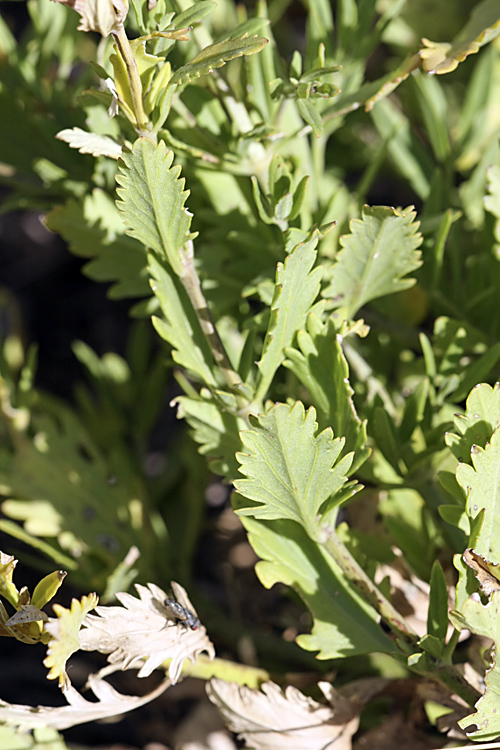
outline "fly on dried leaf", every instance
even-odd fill
[[[191,609],[191,604],[186,595],[183,589],[174,582],[172,582],[172,590],[176,599],[167,598],[163,601],[168,613],[176,623],[182,624],[185,628],[189,628],[194,631],[198,629],[200,625],[200,620]]]

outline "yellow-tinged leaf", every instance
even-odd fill
[[[70,682],[66,672],[66,662],[74,652],[80,649],[79,633],[85,616],[98,604],[98,596],[93,593],[84,597],[79,601],[73,598],[70,610],[56,604],[53,607],[58,619],[52,619],[46,626],[46,630],[53,636],[48,645],[47,656],[44,661],[44,665],[50,669],[47,679],[58,679],[60,689],[67,690],[70,686]]]
[[[468,55],[477,53],[481,46],[489,42],[500,33],[500,6],[497,0],[483,0],[474,9],[467,23],[451,43],[438,43],[426,39],[422,39],[424,46],[419,52],[424,70],[432,74],[443,74],[448,73],[456,69],[459,63],[466,59]]]
[[[13,582],[13,574],[17,561],[14,557],[0,551],[0,596],[2,596],[11,604],[15,607],[17,606],[18,598],[18,591]]]
[[[67,571],[59,570],[61,571],[56,571],[44,577],[37,585],[34,590],[31,601],[32,605],[40,609],[46,605],[56,594],[67,574]]]

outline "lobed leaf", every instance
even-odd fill
[[[208,698],[217,706],[230,730],[237,733],[239,738],[255,750],[323,750],[334,745],[337,750],[350,750],[353,736],[359,725],[360,704],[342,697],[329,682],[319,683],[320,688],[329,701],[330,705],[321,704],[300,692],[297,688],[290,686],[283,690],[276,683],[268,682],[262,684],[259,690],[213,678],[207,685]]]
[[[204,650],[212,660],[215,654],[214,648],[207,635],[205,627],[199,623],[196,629],[174,622],[171,618],[165,604],[168,595],[159,587],[151,583],[147,587],[135,584],[139,598],[124,592],[117,593],[116,597],[122,606],[97,606],[95,615],[89,615],[86,619],[80,637],[81,649],[109,654],[108,659],[110,665],[105,669],[105,673],[139,667],[138,677],[147,677],[169,658],[170,662],[168,669],[170,679],[174,684],[179,678],[184,660],[189,659],[194,663],[198,655]],[[176,583],[175,593],[178,598],[180,593],[185,601],[189,603],[186,592]],[[196,617],[196,611],[191,613]]]
[[[296,245],[283,264],[279,263],[277,267],[273,299],[271,305],[271,315],[264,343],[263,353],[259,364],[259,379],[256,390],[256,399],[263,399],[269,388],[275,373],[285,358],[285,348],[292,345],[296,333],[305,323],[306,317],[319,292],[322,273],[321,267],[312,270],[317,256],[316,248],[319,238],[319,233],[316,229],[309,239]]]
[[[500,645],[500,592],[492,592],[491,600],[485,606],[477,595],[469,597],[462,606],[461,612],[450,612],[450,618],[457,629],[466,628],[472,632],[492,640],[495,645],[492,662],[484,677],[485,692],[476,704],[476,712],[465,717],[458,722],[459,726],[466,731],[468,737],[486,742],[496,739],[500,734],[500,718],[498,714],[498,707],[500,699],[500,666],[498,662],[498,656]]]
[[[331,426],[334,434],[345,438],[345,452],[355,451],[355,466],[359,466],[369,454],[369,449],[366,445],[366,426],[357,415],[352,398],[354,392],[349,382],[349,368],[342,349],[340,338],[331,319],[325,326],[318,317],[311,313],[307,320],[307,331],[299,331],[297,337],[298,349],[288,348],[284,351],[288,359],[283,364],[292,370],[296,376],[309,391],[312,403],[318,413],[318,421],[321,428]]]
[[[142,245],[135,240],[125,235],[125,228],[114,203],[104,191],[96,189],[89,195],[85,196],[83,202],[70,200],[66,204],[54,207],[44,218],[44,223],[50,230],[58,233],[68,242],[70,250],[77,256],[91,259],[83,268],[84,273],[92,279],[103,282],[113,282],[109,292],[110,297],[115,299],[141,297],[151,297],[151,292],[147,277],[146,262],[146,254]]]
[[[59,688],[67,690],[71,684],[66,671],[66,664],[71,655],[81,648],[79,635],[83,622],[89,611],[95,608],[98,602],[97,594],[93,593],[79,600],[73,598],[70,610],[54,603],[53,608],[57,616],[45,625],[45,629],[51,634],[52,638],[48,645],[47,654],[43,664],[50,669],[47,679],[58,679]]]
[[[239,509],[237,514],[264,519],[291,519],[301,524],[312,538],[317,537],[319,530],[317,516],[326,501],[336,496],[344,486],[353,458],[352,454],[339,458],[345,442],[344,438],[333,438],[332,430],[327,428],[317,436],[316,411],[311,407],[305,414],[303,404],[297,400],[294,405],[276,404],[258,418],[249,418],[254,430],[240,432],[245,452],[237,454],[240,470],[247,478],[235,480],[234,486],[242,496],[254,501],[257,505]]]
[[[472,520],[476,518],[484,511],[484,518],[479,539],[474,546],[475,550],[489,559],[500,561],[500,427],[493,432],[490,442],[483,448],[478,445],[474,445],[471,450],[472,465],[461,463],[457,466],[456,473],[457,481],[467,495],[466,510],[468,517]]]
[[[500,384],[496,383],[493,387],[486,383],[482,383],[475,386],[467,398],[465,414],[458,413],[454,415],[454,424],[457,432],[447,432],[445,439],[447,445],[458,461],[470,463],[471,459],[471,450],[474,445],[478,445],[485,449],[494,432],[500,425]]]
[[[382,207],[372,207],[364,206],[361,220],[353,219],[350,223],[351,233],[340,238],[341,250],[333,267],[331,282],[322,293],[324,297],[331,299],[334,308],[347,307],[347,318],[352,318],[361,307],[372,299],[394,293],[411,287],[414,283],[414,279],[401,279],[405,275],[421,266],[420,253],[417,249],[423,241],[418,231],[419,224],[415,220],[416,213],[409,208],[404,210]]]
[[[87,686],[94,694],[98,701],[88,701],[72,686],[63,694],[69,704],[57,707],[47,706],[33,706],[18,704],[10,704],[0,700],[0,722],[4,723],[9,726],[16,727],[23,731],[34,728],[50,727],[62,730],[88,722],[96,721],[116,716],[135,709],[155,699],[171,684],[169,679],[164,680],[152,691],[140,696],[123,695],[114,689],[109,683],[95,675],[88,675]],[[47,747],[46,740],[42,746]]]
[[[196,399],[185,396],[181,396],[176,399],[178,406],[178,418],[186,420],[191,428],[193,440],[200,445],[199,451],[202,455],[206,455],[211,469],[229,482],[238,477],[238,465],[235,455],[242,447],[239,432],[247,426],[244,420],[231,414],[213,399],[205,398],[203,392],[201,397]]]
[[[196,236],[189,232],[192,217],[184,205],[189,193],[184,188],[185,179],[180,179],[180,166],[172,166],[174,156],[172,151],[167,151],[163,140],[156,146],[148,139],[139,137],[134,144],[131,152],[124,153],[119,163],[119,171],[116,177],[119,186],[116,191],[122,200],[116,202],[128,229],[127,233],[155,252],[158,257],[167,261],[177,275],[181,275],[183,270],[179,252],[186,242]]]

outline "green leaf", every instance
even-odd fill
[[[467,23],[451,43],[437,43],[423,38],[424,47],[419,52],[424,70],[429,73],[438,74],[448,73],[456,69],[459,63],[466,59],[468,55],[477,53],[479,49],[500,34],[500,9],[497,0],[483,0],[473,10]]]
[[[157,331],[173,348],[172,357],[176,363],[196,374],[206,386],[215,387],[217,382],[214,372],[214,363],[212,353],[187,293],[177,277],[172,275],[152,253],[149,257],[149,270],[152,278],[151,285],[153,291],[159,302],[164,318],[154,317],[153,323]]]
[[[398,438],[402,444],[406,443],[411,437],[415,429],[423,420],[426,405],[428,400],[430,387],[429,379],[425,376],[416,387],[416,388],[406,400],[402,419],[398,431]]]
[[[16,451],[10,454],[4,449],[0,455],[0,481],[9,499],[2,503],[2,513],[11,519],[23,522],[25,531],[37,537],[52,538],[69,557],[79,559],[79,573],[89,586],[103,585],[107,575],[126,554],[131,546],[140,546],[144,529],[134,523],[134,513],[140,513],[149,518],[148,498],[137,476],[117,452],[110,456],[99,450],[74,413],[60,401],[38,396],[37,403],[41,413],[31,414],[30,433],[18,432],[16,436]],[[148,569],[152,549],[142,548],[139,565],[143,572]],[[110,485],[109,477],[114,477],[114,483]],[[130,504],[133,497],[135,508]]]
[[[500,357],[500,344],[497,342],[492,345],[488,345],[486,337],[464,321],[441,317],[435,320],[433,342],[434,355],[438,366],[438,375],[434,381],[439,390],[440,397],[457,403],[466,398],[470,390],[480,381],[488,375]]]
[[[467,628],[472,632],[493,640],[495,645],[493,661],[485,676],[485,692],[476,705],[476,712],[467,716],[459,721],[459,726],[467,732],[468,737],[487,742],[497,738],[500,734],[500,718],[498,714],[498,707],[500,700],[500,668],[498,664],[498,656],[500,645],[500,595],[498,591],[493,593],[487,605],[483,605],[478,597],[470,597],[465,601],[461,612],[454,612],[450,614],[450,618],[457,629]],[[474,724],[476,729],[468,731],[466,729]]]
[[[401,447],[397,439],[397,434],[396,427],[392,418],[385,408],[381,406],[376,406],[371,419],[369,423],[370,431],[375,439],[377,447],[388,462],[400,476],[406,473],[404,465],[400,462]]]
[[[301,98],[297,98],[296,103],[298,111],[303,119],[312,129],[316,137],[319,137],[324,132],[324,127],[322,118],[315,104],[309,99]]]
[[[395,169],[409,182],[412,188],[423,201],[429,196],[432,176],[435,170],[435,163],[422,143],[415,133],[413,124],[405,113],[391,100],[386,98],[371,109],[371,117],[380,135],[386,144]]]
[[[257,575],[264,586],[270,589],[277,581],[291,586],[305,602],[313,618],[312,633],[300,635],[296,642],[306,651],[318,651],[317,659],[343,658],[355,654],[393,652],[393,644],[377,623],[377,615],[345,577],[330,555],[310,539],[302,527],[287,520],[260,522],[245,516],[242,521],[249,534],[248,540],[261,560],[256,566]]]
[[[333,267],[331,282],[322,293],[325,298],[331,299],[335,308],[347,307],[347,317],[352,319],[360,308],[370,300],[409,288],[414,284],[414,279],[401,279],[404,275],[417,269],[421,264],[420,253],[417,249],[422,241],[415,218],[416,214],[410,209],[402,210],[385,207],[370,207],[364,206],[361,220],[351,220],[350,227],[351,233],[340,238],[342,248]]]
[[[155,146],[149,139],[139,138],[133,145],[132,152],[123,154],[116,179],[120,187],[116,190],[122,200],[116,202],[122,214],[128,233],[169,263],[176,274],[181,276],[183,269],[180,256],[180,250],[188,240],[193,239],[196,235],[189,232],[192,217],[184,205],[190,191],[183,190],[185,181],[179,177],[181,169],[179,165],[172,167],[173,151],[167,151],[164,141]]]
[[[466,509],[468,517],[474,520],[484,508],[484,520],[479,539],[474,548],[476,552],[491,560],[500,561],[500,428],[496,428],[489,443],[483,448],[478,445],[474,445],[471,450],[472,466],[467,463],[462,463],[457,466],[456,475],[458,483],[467,494]]]
[[[352,398],[353,390],[349,382],[349,370],[335,326],[330,319],[325,325],[312,312],[307,318],[307,331],[298,331],[297,340],[299,349],[286,348],[285,353],[288,359],[283,363],[292,370],[296,376],[309,391],[312,403],[318,412],[318,421],[321,429],[330,425],[335,436],[342,436],[345,440],[345,452],[355,451],[353,470],[363,463],[369,453],[369,449],[366,445],[366,424],[358,417]]]
[[[474,444],[485,448],[494,432],[500,425],[500,384],[496,383],[493,387],[485,383],[476,385],[467,397],[465,414],[455,414],[454,421],[456,432],[448,432],[445,437],[446,443],[458,461],[470,463],[471,459],[471,450]]]
[[[285,359],[284,350],[293,343],[294,336],[305,323],[306,317],[319,292],[322,271],[319,267],[312,270],[317,254],[315,249],[319,238],[319,233],[316,229],[308,240],[296,245],[283,264],[279,263],[277,267],[274,295],[271,305],[271,315],[265,339],[263,354],[259,364],[259,380],[256,391],[256,399],[263,399],[269,388],[275,373]]]
[[[223,66],[231,60],[241,56],[255,54],[264,48],[268,40],[262,37],[256,36],[249,37],[245,34],[236,39],[230,38],[220,42],[210,45],[204,49],[188,63],[178,69],[169,82],[169,86],[182,84],[210,73],[215,69]]]
[[[168,28],[180,29],[192,26],[200,21],[217,7],[216,3],[209,0],[199,0],[181,13],[177,14]]]
[[[229,483],[239,476],[238,469],[238,463],[235,455],[242,447],[239,431],[246,427],[244,420],[232,415],[208,397],[194,399],[187,396],[180,396],[175,400],[179,407],[177,415],[179,419],[184,418],[193,430],[192,437],[200,445],[199,452],[207,456],[210,468],[215,473],[223,477]]]
[[[103,190],[95,189],[92,194],[85,197],[83,203],[70,200],[64,205],[53,208],[45,217],[45,224],[50,230],[58,233],[68,242],[71,252],[78,256],[92,259],[83,269],[85,274],[95,280],[103,282],[113,282],[109,292],[109,296],[116,299],[134,297],[151,297],[151,292],[148,282],[146,264],[146,254],[143,246],[135,240],[124,235],[125,228],[113,200]]]
[[[312,538],[317,538],[320,531],[317,516],[326,501],[338,495],[347,481],[347,474],[352,464],[353,454],[339,458],[345,442],[343,438],[334,438],[330,427],[317,435],[316,411],[311,407],[305,414],[302,402],[297,402],[291,407],[285,404],[276,404],[258,419],[251,417],[252,431],[242,431],[241,437],[245,451],[236,456],[241,465],[239,471],[248,478],[235,481],[234,485],[240,494],[258,504],[238,510],[240,515],[272,520],[284,518],[293,520],[301,524]]]
[[[436,560],[433,565],[431,573],[429,603],[427,622],[427,633],[444,642],[448,627],[448,595],[446,581],[443,570],[438,560]]]

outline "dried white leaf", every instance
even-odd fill
[[[90,675],[87,685],[99,700],[95,702],[87,701],[75,688],[71,687],[63,694],[70,705],[59,707],[49,707],[41,706],[35,707],[18,704],[10,704],[0,700],[0,723],[25,730],[42,727],[47,727],[61,730],[84,723],[111,717],[130,711],[153,700],[161,694],[172,682],[168,679],[164,680],[156,689],[143,696],[131,696],[121,694],[106,682],[95,675]]]
[[[128,3],[124,0],[53,0],[75,10],[81,17],[78,29],[85,32],[94,31],[101,33],[105,37],[111,33],[118,31],[123,24],[128,12]]]
[[[78,149],[81,154],[90,154],[94,156],[107,156],[111,158],[117,159],[121,156],[122,148],[118,143],[108,136],[91,133],[75,126],[74,128],[65,129],[56,134],[56,138],[65,142],[73,149]]]
[[[127,593],[118,593],[116,596],[123,606],[98,606],[95,610],[97,615],[89,614],[85,619],[83,628],[80,633],[80,647],[84,650],[95,650],[108,654],[110,666],[100,671],[101,676],[115,671],[139,667],[138,677],[147,677],[165,661],[171,659],[168,670],[171,681],[175,683],[179,678],[184,660],[188,659],[194,663],[198,655],[204,651],[213,659],[215,655],[214,648],[202,624],[195,630],[168,619],[168,613],[164,604],[167,595],[160,587],[150,583],[147,587],[136,584],[140,600]],[[188,602],[187,596],[182,588]]]
[[[294,687],[289,686],[284,691],[276,684],[269,682],[261,685],[261,691],[213,678],[207,685],[208,696],[217,706],[224,717],[229,728],[245,741],[246,745],[257,750],[326,750],[331,747],[337,750],[350,750],[352,736],[357,730],[359,722],[359,704],[353,704],[340,696],[329,683],[320,683],[320,687],[331,705],[323,705],[304,695]]]

